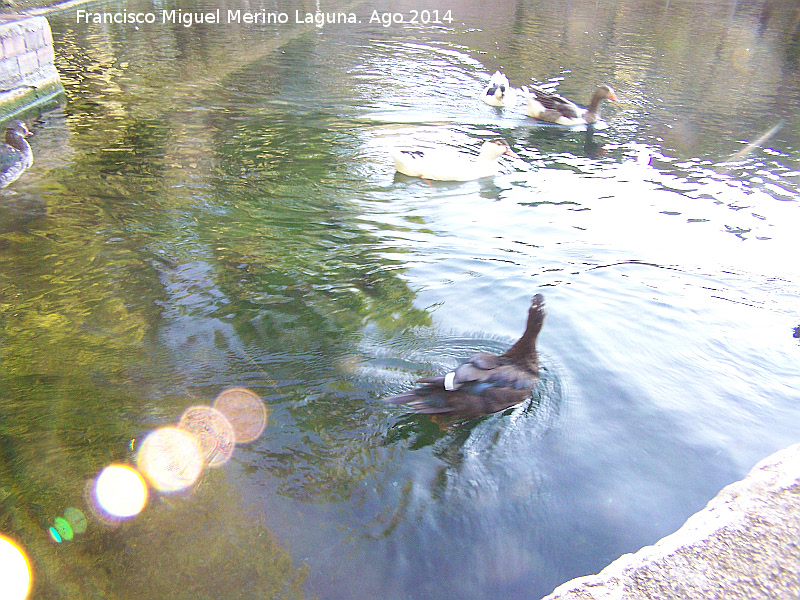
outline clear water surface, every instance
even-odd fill
[[[562,2],[319,4],[323,11],[353,11],[362,23],[312,26],[293,24],[294,10],[315,11],[317,4],[231,3],[223,8],[288,12],[287,25],[97,25],[76,23],[75,7],[49,15],[67,103],[35,121],[34,166],[0,198],[0,530],[19,538],[34,562],[34,598],[240,598],[533,599],[668,534],[757,461],[800,438],[800,348],[792,330],[800,324],[797,232],[800,225],[800,12],[794,2],[599,0]],[[187,493],[154,495],[142,515],[111,528],[92,518],[85,534],[59,546],[46,530],[66,506],[85,507],[86,484],[109,462],[131,462],[137,439],[231,385],[244,385],[261,394],[271,411],[267,430]],[[475,351],[501,351],[521,333],[529,299],[541,291],[549,310],[540,341],[543,377],[529,403],[449,430],[380,400],[425,374],[444,370]],[[585,104],[596,83],[612,84],[621,101],[604,105],[606,125],[592,134],[534,123],[520,108],[497,110],[475,99],[494,70],[502,69],[515,85],[552,81],[563,94]],[[396,175],[387,149],[407,143],[443,143],[468,153],[489,138],[504,137],[517,152],[494,178],[460,184],[431,183]],[[368,21],[373,11],[424,9],[452,10],[453,22],[383,26]],[[92,3],[93,11],[196,9],[195,3]],[[758,148],[746,145],[780,125]]]

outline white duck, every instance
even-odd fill
[[[508,78],[501,71],[496,71],[491,77],[488,85],[482,92],[481,97],[484,102],[490,105],[498,107],[511,107],[516,103],[518,95],[518,91],[511,88]]]
[[[555,93],[535,87],[531,91],[533,97],[529,97],[527,109],[528,115],[534,118],[558,124],[571,126],[578,125],[592,124],[600,120],[600,107],[602,100],[606,99],[616,101],[617,97],[611,87],[607,85],[602,85],[597,88],[592,97],[588,109],[581,108],[571,101]]]
[[[499,170],[498,160],[502,155],[517,156],[505,140],[498,138],[483,143],[478,156],[461,153],[449,148],[430,148],[396,149],[391,152],[397,171],[406,175],[430,180],[447,181],[466,181],[496,175]]]

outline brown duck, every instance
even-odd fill
[[[545,314],[544,297],[538,293],[533,299],[528,312],[527,324],[524,334],[509,350],[502,354],[479,353],[472,356],[452,371],[442,376],[418,379],[419,386],[408,392],[387,398],[385,402],[408,405],[419,413],[469,419],[496,412],[521,403],[528,398],[539,377],[539,365],[536,347],[536,341],[543,324]]]
[[[528,100],[527,112],[530,117],[558,124],[571,126],[596,123],[600,118],[600,109],[602,100],[608,99],[614,101],[618,99],[613,89],[607,85],[601,85],[596,90],[591,99],[588,109],[581,108],[573,102],[555,93],[535,87],[530,90],[532,95]]]

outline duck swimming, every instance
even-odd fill
[[[505,140],[498,138],[482,143],[480,153],[477,157],[446,148],[396,149],[391,153],[395,163],[396,170],[406,175],[430,180],[445,181],[467,181],[498,174],[499,168],[498,160],[501,155],[517,156]]]
[[[507,351],[499,356],[488,353],[479,353],[472,356],[452,371],[442,376],[419,379],[420,386],[408,392],[384,399],[387,403],[407,405],[419,413],[448,416],[469,419],[496,412],[521,403],[528,398],[539,377],[539,365],[536,347],[536,341],[543,324],[545,313],[544,297],[538,293],[533,299],[528,312],[526,329],[521,338]]]
[[[508,107],[513,106],[516,102],[517,96],[517,92],[511,88],[508,78],[501,71],[496,71],[489,80],[489,84],[482,92],[481,97],[484,102],[490,105],[498,107]]]
[[[607,85],[601,85],[596,90],[591,99],[588,109],[583,108],[557,94],[535,87],[530,90],[533,97],[529,97],[527,111],[530,117],[558,124],[571,126],[578,125],[592,124],[600,120],[600,107],[602,100],[606,99],[614,101],[618,100],[613,89]]]
[[[15,120],[7,127],[5,135],[5,143],[0,144],[0,188],[4,188],[21,176],[23,172],[33,164],[33,156],[31,148],[25,137],[33,135],[28,129],[25,123],[20,120]]]

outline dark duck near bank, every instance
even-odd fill
[[[33,134],[28,129],[24,122],[20,120],[15,120],[7,128],[5,134],[5,143],[0,144],[0,188],[4,188],[21,176],[23,172],[33,164],[33,156],[31,148],[26,139]]]
[[[533,299],[528,312],[527,324],[524,334],[509,350],[502,354],[479,353],[472,356],[452,371],[443,376],[418,379],[419,386],[408,392],[387,398],[385,402],[407,405],[419,413],[469,419],[503,410],[527,400],[539,378],[539,366],[536,343],[545,315],[544,297],[538,293]]]

